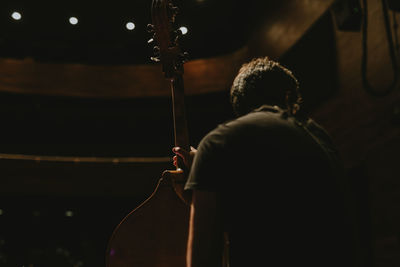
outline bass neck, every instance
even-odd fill
[[[187,123],[185,108],[184,84],[182,75],[176,75],[171,81],[172,102],[173,114],[174,130],[175,146],[180,147],[186,151],[190,151],[189,137]],[[178,159],[178,166],[184,170],[184,166],[180,159]]]

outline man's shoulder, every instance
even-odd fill
[[[229,121],[220,126],[223,129],[228,130],[233,132],[243,130],[248,131],[254,129],[258,129],[267,130],[270,128],[279,128],[287,126],[292,123],[288,120],[288,116],[286,111],[275,106],[262,106],[262,107],[253,111],[234,120]]]
[[[257,137],[257,132],[268,132],[268,128],[276,128],[276,125],[280,123],[281,118],[278,117],[280,116],[277,112],[267,111],[255,111],[240,117],[230,120],[224,122],[220,124],[215,128],[206,134],[202,140],[203,143],[214,143],[222,145],[238,139],[243,141],[242,137],[250,136]]]

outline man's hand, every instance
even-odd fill
[[[195,154],[196,154],[197,151],[198,150],[191,146],[190,149],[190,151],[185,150],[180,147],[173,147],[172,151],[176,154],[173,158],[173,163],[175,167],[178,167],[178,156],[183,159],[183,161],[186,167],[190,170],[193,160]]]

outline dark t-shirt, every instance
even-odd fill
[[[283,266],[305,264],[309,266],[351,266],[353,242],[351,219],[348,213],[348,204],[346,196],[346,186],[340,161],[329,137],[323,128],[310,119],[300,121],[277,107],[265,106],[256,111],[229,122],[220,125],[203,138],[199,145],[185,189],[216,191],[222,208],[225,231],[229,233],[230,245],[230,266],[267,266],[273,262],[273,266]]]

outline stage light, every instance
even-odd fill
[[[69,19],[69,23],[73,25],[74,25],[78,24],[78,19],[75,17],[70,17]]]
[[[11,16],[14,20],[20,20],[22,17],[21,13],[20,13],[16,11],[12,13]]]
[[[65,213],[65,216],[68,217],[73,217],[74,215],[73,211],[69,210],[68,209]]]
[[[126,24],[126,28],[129,30],[131,30],[135,29],[136,26],[135,25],[133,22],[129,22]]]
[[[186,27],[183,26],[178,29],[182,32],[183,35],[187,34],[188,30]]]

